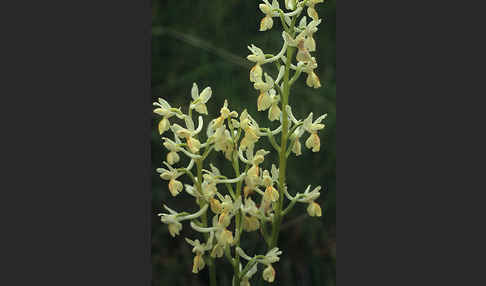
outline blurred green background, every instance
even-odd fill
[[[213,96],[208,106],[210,118],[216,117],[225,99],[229,100],[231,109],[240,112],[247,107],[251,115],[264,125],[275,128],[278,123],[266,121],[267,112],[256,112],[257,93],[249,81],[250,62],[245,59],[248,54],[247,45],[253,43],[268,53],[277,53],[282,45],[280,21],[276,18],[272,31],[259,32],[258,27],[262,14],[258,8],[259,0],[218,0],[206,1],[184,0],[153,0],[152,49],[152,100],[162,97],[176,107],[182,106],[185,112],[189,101],[192,83],[196,82],[200,89],[211,85]],[[277,276],[273,285],[336,285],[336,156],[335,147],[336,125],[336,89],[335,62],[336,22],[335,0],[331,0],[317,6],[317,11],[323,20],[316,35],[317,50],[314,54],[319,65],[316,71],[321,80],[322,87],[318,89],[308,88],[305,84],[305,75],[301,77],[291,91],[290,103],[297,118],[303,118],[313,111],[316,116],[327,112],[326,128],[320,131],[321,149],[320,153],[313,153],[303,147],[303,156],[290,156],[288,166],[288,186],[291,193],[302,192],[308,184],[323,186],[319,200],[323,210],[322,218],[311,218],[306,214],[305,205],[298,204],[284,222],[278,246],[284,251],[280,261],[276,264]],[[191,248],[182,238],[198,235],[185,223],[180,236],[173,238],[169,235],[167,226],[161,223],[157,214],[162,211],[162,202],[177,210],[197,210],[194,201],[183,193],[176,198],[171,197],[167,187],[167,181],[162,181],[154,170],[160,166],[166,154],[156,130],[157,122],[154,115],[152,125],[152,180],[153,190],[152,245],[153,285],[208,285],[207,267],[198,275],[192,274],[192,257]],[[232,270],[225,259],[218,259],[218,285],[231,285]],[[256,233],[245,233],[246,238],[241,246],[251,254],[265,252],[263,242],[256,243]],[[224,159],[221,153],[213,152],[208,160],[229,174],[233,174],[229,162]],[[263,166],[269,170],[273,160],[278,166],[276,157],[267,156]],[[264,70],[276,78],[276,72],[273,65],[265,65]],[[272,150],[263,137],[257,147]],[[252,285],[258,285],[261,275],[261,270],[252,280]],[[184,177],[183,182],[189,183]]]

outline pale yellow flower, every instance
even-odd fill
[[[172,178],[169,182],[168,186],[170,191],[171,195],[175,197],[176,196],[183,190],[183,185],[180,181],[173,179]]]
[[[260,111],[264,111],[268,109],[272,104],[272,100],[268,92],[261,92],[258,98],[257,103],[257,110]]]
[[[322,211],[320,205],[313,201],[311,201],[308,206],[307,209],[307,213],[311,216],[321,217],[322,213]]]
[[[209,100],[211,98],[212,92],[211,87],[206,87],[199,95],[199,92],[198,87],[196,83],[193,83],[193,86],[191,92],[192,97],[194,101],[191,103],[190,107],[191,109],[195,109],[198,113],[207,115],[208,113],[206,104]]]
[[[182,191],[183,187],[182,183],[176,179],[183,174],[181,172],[180,174],[177,170],[173,169],[168,170],[163,168],[158,168],[157,171],[162,179],[170,181],[169,182],[168,186],[172,196],[176,196]],[[167,163],[165,164],[167,165],[171,168]]]
[[[250,232],[258,230],[260,227],[260,223],[258,218],[254,216],[246,216],[246,214],[243,218],[243,229],[248,232]]]
[[[210,200],[211,211],[212,209],[213,213],[218,214],[222,212],[222,209],[221,204],[218,199],[212,198]]]
[[[307,86],[315,88],[320,88],[321,86],[321,84],[319,78],[315,73],[313,70],[310,74],[309,72],[307,78],[306,82]]]
[[[272,186],[268,186],[266,189],[263,197],[265,201],[270,202],[276,202],[279,198],[279,192]]]
[[[165,117],[163,117],[160,121],[158,125],[158,130],[160,135],[162,135],[164,132],[169,130],[170,128],[170,124],[169,120]]]
[[[182,224],[178,223],[169,223],[168,226],[169,232],[172,237],[176,237],[174,236],[179,235],[180,231],[182,228]]]
[[[275,273],[276,275],[275,269],[271,266],[273,265],[268,265],[263,272],[263,278],[266,282],[267,281],[271,283],[274,282],[275,278]]]
[[[197,254],[194,258],[193,264],[193,268],[192,272],[196,274],[197,273],[203,269],[205,265],[204,258],[203,260],[202,254]]]
[[[320,150],[320,139],[317,133],[318,132],[313,132],[308,138],[305,143],[305,145],[308,149],[312,149],[313,152],[319,152]]]
[[[267,1],[263,1],[266,3],[259,4],[259,7],[261,11],[265,14],[265,17],[261,20],[260,25],[260,31],[265,31],[271,29],[273,26],[273,21],[272,17],[278,16],[278,13],[273,11],[274,9],[278,9],[279,8],[278,1],[273,1],[272,5],[270,5]]]
[[[274,102],[271,106],[269,110],[268,117],[268,118],[270,121],[274,121],[279,119],[281,114],[281,111],[277,103]]]
[[[292,147],[292,151],[296,156],[300,156],[302,154],[301,151],[301,144],[299,139],[296,139],[293,146]]]

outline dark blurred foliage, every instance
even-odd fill
[[[280,21],[276,18],[272,31],[259,32],[258,27],[262,14],[258,8],[259,0],[219,0],[205,1],[183,0],[153,0],[152,53],[152,100],[162,97],[176,107],[182,106],[186,112],[193,81],[201,88],[212,86],[213,96],[208,107],[210,118],[216,117],[225,99],[229,100],[231,109],[240,112],[246,108],[263,125],[274,128],[278,123],[265,120],[267,112],[256,112],[257,93],[249,82],[249,70],[252,64],[245,59],[248,54],[247,45],[253,43],[268,53],[277,53],[282,45]],[[308,88],[305,84],[305,75],[300,78],[291,91],[290,103],[297,118],[304,118],[310,111],[317,115],[327,113],[326,128],[320,131],[321,149],[320,153],[313,153],[303,147],[303,155],[299,157],[290,156],[288,164],[288,186],[291,193],[304,190],[308,184],[324,186],[318,201],[322,205],[323,215],[320,219],[307,217],[304,205],[299,204],[285,219],[278,246],[284,251],[281,260],[276,264],[277,278],[273,285],[335,285],[336,213],[336,155],[335,148],[336,126],[336,88],[335,61],[336,21],[335,0],[318,5],[317,9],[323,21],[315,37],[318,49],[315,55],[319,65],[317,72],[323,87],[319,89]],[[177,210],[197,210],[195,203],[184,192],[176,198],[171,197],[167,187],[167,181],[161,181],[154,169],[160,167],[166,152],[156,131],[157,121],[154,115],[152,135],[153,195],[152,239],[153,285],[208,285],[207,268],[197,275],[192,274],[192,258],[191,247],[184,241],[184,237],[193,237],[197,234],[185,223],[181,235],[174,238],[170,236],[166,225],[162,224],[156,214],[162,211],[162,202]],[[256,233],[245,233],[241,246],[251,254],[266,252],[262,242],[256,243]],[[230,285],[232,272],[226,260],[218,259],[218,285]],[[208,159],[229,175],[233,174],[229,164],[220,153],[213,152]],[[272,160],[278,165],[275,157],[267,156],[263,168],[270,169]],[[275,78],[276,72],[273,65],[265,65],[264,69]],[[252,280],[252,285],[258,285],[261,275],[261,270]],[[259,148],[272,149],[262,137]]]

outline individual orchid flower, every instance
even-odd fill
[[[223,107],[220,110],[220,116],[211,122],[210,126],[209,128],[213,130],[214,130],[222,126],[225,120],[230,118],[234,118],[238,117],[238,113],[235,111],[230,111],[230,109],[228,107],[228,101],[225,99]]]
[[[300,156],[302,154],[301,149],[302,148],[301,146],[300,139],[303,134],[305,131],[305,130],[302,126],[298,127],[290,137],[290,138],[294,143],[292,147],[292,151],[296,156]]]
[[[212,243],[214,235],[212,231],[208,240],[206,244],[201,244],[199,240],[197,239],[193,241],[193,240],[186,238],[185,237],[186,242],[192,246],[193,246],[192,252],[196,254],[193,261],[193,273],[197,273],[203,269],[205,265],[205,263],[203,257],[204,253],[212,248]]]
[[[306,35],[306,39],[304,41],[304,47],[310,52],[314,52],[316,49],[316,45],[313,35],[318,30],[317,27],[321,22],[321,20],[313,20],[306,26],[305,31]]]
[[[268,265],[264,270],[262,274],[264,280],[270,283],[274,282],[276,273],[275,269],[271,266],[273,265]]]
[[[318,152],[320,149],[320,140],[318,134],[317,136],[317,131],[322,129],[326,126],[323,124],[321,124],[321,121],[325,119],[327,115],[328,114],[325,114],[316,119],[314,122],[312,121],[313,117],[313,113],[310,113],[308,117],[304,120],[303,124],[303,128],[308,132],[311,134],[307,140],[306,140],[305,144],[308,149],[312,149],[313,152]]]
[[[260,111],[264,111],[271,107],[273,101],[271,96],[270,96],[269,92],[261,92],[259,96],[257,102],[257,110]]]
[[[180,222],[184,220],[194,219],[199,217],[205,213],[207,209],[207,206],[202,207],[199,211],[193,214],[184,215],[184,214],[176,212],[165,205],[164,204],[164,208],[170,213],[160,213],[157,215],[161,217],[161,222],[168,224],[169,231],[171,235],[171,236],[176,237],[174,236],[179,235],[180,230],[182,229],[182,225]]]
[[[243,139],[242,139],[240,143],[240,147],[243,151],[249,147],[254,145],[259,139],[260,138],[259,133],[259,127],[255,120],[249,115],[246,109],[241,113],[240,120],[240,127],[245,131],[245,135]]]
[[[189,109],[195,109],[198,113],[207,115],[208,113],[206,104],[209,100],[210,99],[212,94],[212,90],[211,87],[206,87],[199,95],[199,92],[198,87],[196,83],[193,83],[193,86],[191,91],[192,99],[194,100],[190,105]]]
[[[249,60],[256,63],[251,69],[250,72],[250,81],[252,82],[256,82],[261,81],[262,76],[263,74],[263,70],[260,66],[264,64],[265,59],[265,55],[261,49],[256,46],[252,44],[252,46],[248,46],[248,48],[252,54],[248,55],[247,58]]]
[[[264,280],[270,283],[274,282],[275,278],[276,272],[272,265],[272,263],[278,262],[280,258],[278,256],[283,252],[278,250],[278,248],[273,248],[273,249],[269,251],[265,257],[262,262],[263,264],[267,265],[262,274]]]
[[[169,170],[162,168],[158,168],[155,170],[159,173],[161,178],[169,181],[168,187],[170,192],[173,197],[177,196],[183,189],[183,184],[179,181],[176,179],[179,177],[184,173],[180,172],[173,168],[168,164],[164,162],[169,168]]]
[[[198,153],[200,148],[201,148],[201,144],[199,140],[193,137],[196,135],[202,130],[203,120],[201,116],[199,116],[199,122],[198,127],[199,128],[195,129],[194,123],[191,117],[187,116],[184,117],[186,124],[187,129],[177,124],[173,124],[171,128],[174,133],[180,138],[186,139],[187,146],[192,153]]]
[[[312,217],[312,216],[321,217],[322,213],[321,207],[316,202],[312,201],[311,201],[308,206],[307,209],[308,214]]]
[[[306,85],[310,87],[317,88],[321,87],[321,84],[319,78],[315,72],[313,71],[317,68],[317,64],[316,61],[314,57],[311,57],[311,60],[302,65],[302,71],[308,74],[307,75]]]
[[[279,194],[277,190],[273,187],[274,181],[267,170],[264,170],[263,173],[262,179],[262,183],[265,187],[265,190],[263,198],[265,202],[269,203],[271,202],[275,202],[279,199]]]
[[[244,202],[246,203],[241,205],[241,209],[243,216],[243,230],[249,232],[257,230],[260,228],[260,224],[258,216],[259,215],[259,211],[255,204],[251,198],[247,198]]]
[[[270,101],[271,103],[270,108],[268,114],[268,118],[270,121],[274,121],[279,119],[281,114],[281,111],[278,104],[280,101],[280,96],[279,96],[275,94],[275,90],[271,90],[270,93]]]
[[[174,237],[179,234],[181,229],[182,229],[182,225],[179,220],[178,217],[178,213],[170,209],[164,205],[164,207],[166,207],[170,213],[171,214],[159,214],[157,215],[161,217],[161,222],[162,222],[168,225],[169,232],[172,237]]]
[[[279,10],[279,6],[278,1],[274,0],[270,6],[270,4],[267,0],[263,0],[264,3],[259,4],[259,7],[261,11],[265,14],[265,17],[261,20],[260,25],[260,31],[265,31],[271,29],[273,26],[273,17],[278,17],[279,13],[274,10]]]
[[[153,110],[154,114],[155,113],[162,116],[163,117],[159,123],[158,126],[158,130],[160,135],[162,135],[166,130],[167,132],[170,128],[170,123],[168,119],[173,116],[175,115],[180,118],[183,118],[183,115],[180,109],[172,108],[168,102],[161,98],[158,98],[158,102],[154,102],[153,105],[158,107]]]
[[[216,233],[216,235],[218,243],[224,247],[227,245],[229,245],[233,244],[234,240],[233,233],[227,229],[226,228],[222,228],[221,230]]]
[[[306,82],[307,86],[315,88],[320,88],[321,86],[320,80],[318,76],[316,75],[314,71],[313,70],[310,74],[309,72]]]
[[[221,211],[218,218],[218,224],[224,227],[226,227],[230,224],[231,220],[231,219],[237,212],[240,208],[241,204],[241,198],[239,198],[233,201],[231,197],[228,195],[222,196],[222,195],[218,193],[216,194],[221,202],[220,204],[221,206]]]
[[[308,0],[306,3],[307,6],[309,6],[307,10],[308,16],[315,20],[318,20],[318,14],[316,10],[315,9],[315,5],[319,3],[323,3],[325,1],[323,0]]]
[[[297,46],[298,50],[296,56],[296,60],[300,62],[306,63],[312,60],[312,57],[309,50],[308,49],[305,44],[305,40],[302,40],[298,42]]]
[[[264,160],[264,156],[271,152],[269,152],[262,149],[257,151],[254,155],[253,152],[253,146],[252,146],[247,149],[247,152],[248,162],[251,163],[251,167],[248,169],[247,174],[245,178],[245,184],[251,189],[253,189],[260,184],[261,179],[260,178],[260,170],[259,166]]]
[[[227,130],[225,125],[223,125],[218,128],[212,136],[212,140],[214,143],[214,147],[215,151],[222,151],[225,155],[226,159],[230,160],[231,162],[231,155],[234,149],[234,142],[229,130]]]
[[[180,148],[177,143],[169,139],[170,138],[163,137],[164,142],[163,144],[166,149],[170,151],[169,152],[166,157],[167,161],[170,165],[174,165],[175,163],[179,162],[180,158],[179,154],[178,156],[178,150],[179,152]]]

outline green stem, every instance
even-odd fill
[[[281,142],[279,156],[279,180],[278,184],[279,188],[279,199],[276,208],[269,249],[276,247],[278,240],[279,233],[282,220],[282,210],[285,193],[283,191],[286,185],[286,169],[287,157],[286,155],[289,132],[289,121],[286,107],[288,103],[290,91],[289,77],[290,69],[290,64],[295,48],[291,47],[288,47],[287,52],[287,59],[285,68],[283,92],[282,95],[282,129]]]
[[[210,255],[209,257],[209,261],[208,266],[209,268],[210,286],[216,286],[217,284],[216,280],[215,261]],[[202,188],[202,179],[203,159],[198,159],[200,160],[196,160],[197,174],[197,185],[198,191],[199,191],[201,195],[203,193]],[[207,227],[208,223],[207,212],[205,212],[205,213],[202,217],[202,221],[203,227]],[[204,233],[204,236],[206,240],[207,241],[209,237],[209,233]],[[201,206],[202,208],[203,204],[207,204],[207,202],[201,202]]]
[[[240,284],[240,274],[239,270],[240,258],[238,252],[235,251],[234,268],[235,285],[239,286]],[[239,210],[238,211],[236,215],[235,237],[236,241],[235,248],[240,246],[240,239],[239,239],[241,234],[239,233],[241,230],[240,223],[241,225],[241,214]],[[238,177],[240,176],[239,162],[238,158],[237,158],[233,160],[233,167],[237,178]],[[236,191],[236,197],[237,199],[242,196],[241,195],[241,191],[242,181],[238,181],[240,182],[237,182]]]

